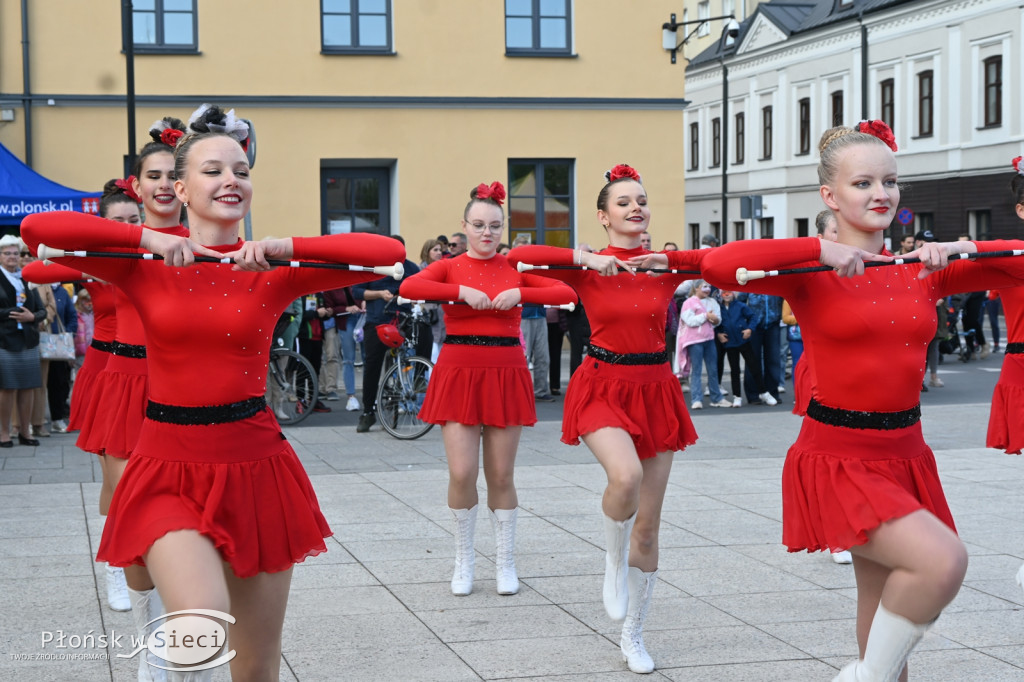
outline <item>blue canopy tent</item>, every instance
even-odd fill
[[[0,143],[0,226],[17,226],[25,216],[34,213],[57,210],[76,211],[94,214],[98,213],[100,192],[82,192],[65,187],[42,176],[27,166]]]

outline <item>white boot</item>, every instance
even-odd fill
[[[647,573],[636,567],[629,567],[628,572],[628,585],[629,599],[628,608],[621,635],[620,644],[623,658],[632,672],[643,674],[650,673],[655,670],[654,662],[646,650],[642,638],[642,630],[649,609],[658,571]]]
[[[183,673],[182,672],[168,671],[168,682],[210,682],[212,678],[213,669]]]
[[[131,610],[131,601],[129,596],[123,569],[119,567],[113,567],[105,563],[105,576],[107,592],[107,601],[109,608],[115,611],[122,612]]]
[[[517,518],[517,508],[509,510],[489,510],[496,541],[496,570],[497,592],[501,595],[512,595],[519,592],[519,582],[515,565],[514,547],[515,543],[515,533]]]
[[[624,521],[617,521],[605,515],[605,525],[607,549],[606,554],[606,569],[603,587],[603,602],[609,617],[616,621],[623,620],[626,616],[629,599],[627,577],[628,569],[627,565],[630,534],[635,521],[636,513]]]
[[[870,627],[864,659],[848,664],[832,682],[896,682],[905,665],[911,651],[929,628],[931,624],[919,625],[887,610],[880,603]]]
[[[1019,586],[1024,590],[1024,565],[1022,565],[1018,572],[1016,576],[1016,581]]]
[[[451,592],[457,596],[466,596],[472,592],[475,561],[474,539],[478,505],[474,505],[471,509],[451,509],[456,525],[456,549],[455,566],[451,583]]]
[[[164,613],[163,604],[155,588],[143,591],[136,591],[126,587],[131,603],[132,618],[140,639],[145,638],[151,632],[153,625],[148,628],[146,624]],[[158,665],[167,665],[166,662],[154,656],[148,649],[139,653],[138,682],[166,682],[167,678],[166,673],[163,669],[149,665],[149,660]]]

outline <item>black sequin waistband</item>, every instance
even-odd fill
[[[154,421],[182,425],[210,425],[221,424],[239,421],[255,416],[266,408],[266,403],[264,395],[229,404],[191,407],[167,405],[149,401],[146,411],[146,417]]]
[[[114,341],[111,345],[110,351],[113,355],[138,359],[142,359],[146,358],[146,347],[141,345],[135,345]]]
[[[113,342],[109,342],[92,339],[90,346],[95,349],[102,352],[111,353],[113,352],[114,344]]]
[[[1005,345],[1004,352],[1007,354],[1019,354],[1024,353],[1024,343],[1009,343]]]
[[[906,428],[918,423],[921,417],[921,409],[919,404],[909,409],[897,412],[878,412],[854,411],[824,406],[815,399],[811,397],[807,410],[807,416],[819,422],[829,425],[857,429],[886,430],[894,430]]]
[[[520,341],[518,337],[493,336],[473,335],[447,335],[444,339],[443,343],[457,345],[477,345],[479,346],[506,347],[521,346]]]
[[[668,351],[649,353],[642,353],[620,354],[601,347],[590,344],[585,351],[587,355],[601,361],[609,364],[630,365],[659,365],[667,362],[669,358]]]

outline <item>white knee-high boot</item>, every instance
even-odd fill
[[[911,651],[932,624],[919,625],[889,611],[879,604],[870,629],[863,659],[847,664],[832,682],[896,682],[905,665]]]
[[[451,509],[456,525],[456,548],[455,565],[451,585],[451,592],[457,596],[466,596],[472,592],[475,562],[474,537],[478,509],[478,505],[474,505],[471,509]]]
[[[496,540],[496,571],[497,593],[503,595],[513,595],[519,592],[519,582],[515,565],[514,547],[517,516],[517,508],[509,510],[498,509],[489,511]]]
[[[636,567],[629,567],[628,572],[628,585],[629,599],[628,608],[621,635],[620,644],[623,658],[632,672],[644,674],[655,671],[654,662],[646,650],[642,638],[642,630],[649,610],[658,571],[647,573]]]
[[[133,590],[129,587],[127,591],[130,597],[132,618],[140,639],[146,638],[152,629],[152,625],[148,628],[146,624],[164,613],[163,605],[156,588],[140,591]],[[166,682],[167,676],[163,669],[149,665],[149,660],[158,665],[167,665],[166,661],[156,658],[150,651],[146,650],[139,653],[138,682]]]
[[[169,671],[168,682],[211,682],[213,669],[199,671],[186,672]]]
[[[629,599],[627,579],[628,568],[627,564],[629,547],[629,537],[636,518],[636,513],[624,521],[617,521],[604,515],[607,548],[606,553],[606,569],[603,587],[603,602],[609,616],[616,621],[623,620],[626,615]]]

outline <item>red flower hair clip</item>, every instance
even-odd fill
[[[641,177],[634,167],[624,164],[618,164],[604,174],[607,182],[614,182],[617,180],[626,178],[641,183]]]
[[[123,193],[132,199],[137,203],[141,203],[142,201],[141,197],[136,193],[133,187],[133,184],[137,176],[131,175],[124,179],[118,179],[114,181],[115,186],[121,189]]]
[[[893,131],[888,124],[880,120],[866,120],[857,124],[856,131],[873,136],[883,141],[894,153],[898,151]]]
[[[482,200],[491,199],[501,207],[506,197],[506,192],[504,187],[499,181],[495,181],[489,186],[482,182],[476,189],[476,199]]]
[[[1012,159],[1012,165],[1015,171],[1020,175],[1024,176],[1024,163],[1021,161],[1024,160],[1024,157],[1019,156]]]
[[[160,134],[160,141],[171,147],[175,147],[180,139],[185,134],[181,131],[173,128],[165,128]]]

